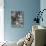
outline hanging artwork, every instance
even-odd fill
[[[19,27],[23,27],[24,25],[24,12],[22,11],[11,11],[11,22],[12,26]]]

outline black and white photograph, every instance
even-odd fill
[[[11,22],[12,26],[19,27],[23,27],[24,25],[24,15],[23,11],[11,11]]]

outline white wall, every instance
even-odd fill
[[[4,40],[4,7],[3,9],[4,4],[3,1],[5,0],[0,0],[0,42],[3,42]]]

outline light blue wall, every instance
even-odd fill
[[[46,10],[43,12],[42,18],[43,16],[43,23],[41,20],[40,25],[41,25],[46,27]],[[40,3],[40,10],[43,11],[41,10],[46,9],[46,4],[46,0],[41,0]]]
[[[5,40],[10,41],[17,41],[21,38],[23,37],[31,30],[32,26],[32,19],[36,16],[35,13],[37,10],[38,9],[40,9],[40,0],[5,0],[5,4],[3,5],[5,5],[4,14],[4,21],[5,19],[4,23],[5,22],[4,24],[5,28],[4,26],[5,30],[4,28],[5,34],[4,32],[5,38]],[[22,28],[12,28],[11,25],[11,10],[18,10],[22,11],[20,10],[24,11],[24,27]]]

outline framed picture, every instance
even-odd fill
[[[11,11],[11,22],[12,26],[17,27],[23,27],[24,25],[24,12],[22,11]]]

